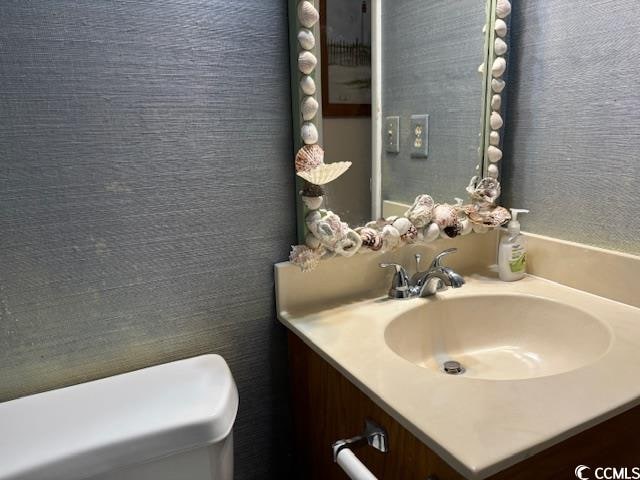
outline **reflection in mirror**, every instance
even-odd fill
[[[353,225],[363,224],[372,217],[370,188],[371,166],[371,17],[370,0],[320,0],[322,116],[323,145],[327,161],[348,161],[352,163],[348,171],[325,187],[325,207],[339,214],[343,221]]]
[[[454,203],[454,197],[466,198],[465,187],[472,176],[481,173],[485,88],[484,75],[478,73],[478,66],[485,64],[487,53],[487,20],[489,4],[484,0],[442,1],[397,0],[393,2],[381,2],[382,73],[381,88],[383,127],[387,135],[390,126],[389,117],[399,117],[399,131],[397,143],[386,141],[382,148],[381,163],[383,214],[391,201],[411,204],[417,195],[427,193],[439,202]],[[414,115],[428,115],[412,121]]]

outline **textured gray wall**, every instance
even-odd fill
[[[580,3],[552,0],[530,0],[515,3],[512,21],[512,32],[503,184],[505,188],[503,202],[508,205],[532,209],[532,213],[522,218],[523,229],[536,233],[640,254],[640,73],[640,3],[636,0],[600,0]]]
[[[396,0],[391,2],[382,2],[382,77],[383,90],[382,107],[383,117],[396,114],[401,117],[400,154],[382,154],[382,187],[383,199],[410,202],[420,193],[430,193],[436,200],[452,202],[454,196],[466,198],[465,188],[479,159],[478,152],[482,120],[482,79],[476,70],[484,60],[484,35],[482,31],[485,20],[486,1],[482,0],[461,0],[454,2],[443,0]],[[409,124],[410,114],[430,114],[429,159],[410,159],[410,139]]]
[[[237,478],[285,478],[282,439],[288,422],[284,331],[274,319],[272,263],[285,259],[295,234],[286,2],[274,0],[33,1],[3,0],[0,4],[0,354],[0,401],[206,352],[218,352],[228,360],[240,390],[240,411],[236,428]]]

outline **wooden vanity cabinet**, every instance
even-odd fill
[[[348,478],[333,461],[330,445],[336,440],[360,434],[366,418],[370,418],[385,427],[388,433],[389,451],[384,454],[368,447],[357,449],[356,456],[381,480],[455,480],[464,478],[430,449],[379,407],[340,373],[290,331],[288,337],[292,409],[294,413],[295,457],[297,465],[298,478],[308,480],[344,480]],[[640,407],[636,407],[543,451],[491,477],[491,480],[557,479],[567,480],[575,477],[574,470],[577,465],[627,467],[640,466]]]

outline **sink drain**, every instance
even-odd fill
[[[466,371],[465,370],[459,362],[455,361],[446,361],[443,365],[444,372],[451,375],[458,375],[462,374]]]

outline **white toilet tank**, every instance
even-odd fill
[[[233,451],[232,428],[238,408],[238,393],[230,371],[224,359],[218,355],[204,355],[31,396],[0,404],[0,480],[233,480]]]

